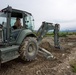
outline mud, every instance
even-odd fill
[[[40,45],[42,47],[46,49],[52,53],[55,58],[54,60],[47,60],[45,57],[41,56],[38,54],[35,60],[29,62],[25,62],[19,58],[16,59],[9,62],[5,63],[1,65],[0,74],[1,75],[76,75],[76,74],[72,72],[69,62],[70,61],[76,58],[76,36],[75,35],[71,36],[69,38],[69,36],[65,38],[61,37],[63,38],[60,38],[60,43],[61,49],[58,49],[54,48],[54,44],[53,40],[54,41],[53,37],[47,37],[43,39]]]

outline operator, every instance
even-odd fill
[[[14,24],[13,29],[21,29],[22,27],[20,18],[16,18],[16,22]],[[13,38],[16,38],[20,30],[16,30],[18,31],[15,31],[15,34],[13,31],[12,35],[15,37]]]
[[[17,22],[15,22],[13,27],[14,29],[18,29],[22,28],[20,17],[19,19],[17,16],[16,21]]]

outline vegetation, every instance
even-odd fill
[[[67,32],[59,32],[59,37],[67,37],[67,35],[76,35],[76,32],[69,32],[65,31]],[[54,33],[52,32],[47,32],[47,35],[46,33],[45,37],[54,36]],[[35,30],[34,33],[36,34]],[[38,36],[38,35],[37,34],[37,36]]]
[[[70,65],[72,69],[72,71],[76,73],[76,60],[75,59],[71,61],[70,60]]]
[[[67,35],[76,35],[76,32],[59,32],[59,37],[67,37]],[[45,37],[48,36],[54,36],[54,33],[52,32],[48,32],[45,36]]]

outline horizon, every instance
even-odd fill
[[[56,23],[60,24],[60,29],[62,30],[66,30],[70,29],[68,30],[76,29],[76,0],[46,0],[48,1],[41,0],[35,1],[37,0],[30,0],[32,1],[28,0],[23,1],[19,0],[15,0],[17,1],[12,0],[8,0],[4,1],[6,0],[1,0],[0,5],[0,10],[8,6],[8,5],[13,7],[14,8],[26,11],[32,13],[33,16],[35,21],[35,29],[38,30],[38,28],[42,25],[40,24],[44,21],[50,22],[56,24]]]

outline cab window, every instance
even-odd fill
[[[25,24],[29,30],[30,29],[33,30],[34,28],[34,20],[32,16],[28,15],[25,17]]]
[[[15,25],[16,21],[16,19],[18,18],[15,17],[11,18],[11,27],[13,27]],[[23,19],[21,17],[20,20],[21,26],[23,26]]]
[[[7,23],[7,14],[6,14],[2,12],[0,12],[0,27],[3,26],[1,27],[6,27]]]

